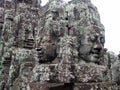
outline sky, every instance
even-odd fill
[[[120,23],[120,9],[119,11],[120,5],[120,0],[91,0],[93,4],[97,7],[99,14],[100,14],[101,22],[104,26],[105,28],[105,48],[109,49],[108,50],[108,51],[112,51],[116,53],[117,54],[119,53],[120,49],[120,40],[119,42],[120,36],[120,25],[119,27]],[[42,0],[42,5],[43,5],[49,0]],[[71,1],[69,0],[63,0],[66,2]]]

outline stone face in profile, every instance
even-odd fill
[[[82,32],[84,32],[81,36],[81,43],[79,49],[80,58],[81,58],[87,62],[99,63],[101,61],[99,61],[103,52],[104,45],[105,39],[104,32],[103,28],[101,28],[98,26],[89,26]]]
[[[56,57],[56,46],[51,40],[49,36],[44,36],[46,37],[43,37],[40,43],[40,45],[37,50],[38,54],[39,61],[40,63],[44,63],[47,62],[45,63],[53,61]]]

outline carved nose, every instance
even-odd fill
[[[96,52],[101,52],[102,48],[103,50],[103,46],[100,42],[96,42],[94,45],[94,47],[93,47]]]
[[[100,39],[101,38],[97,38],[97,39],[94,46],[96,48],[101,48],[102,50],[103,46],[101,42]]]
[[[96,43],[94,46],[94,48],[97,48],[102,49],[102,47],[103,47],[101,43]]]

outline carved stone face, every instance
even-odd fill
[[[56,47],[54,43],[53,44],[50,38],[46,36],[46,37],[43,38],[40,44],[42,44],[40,46],[40,50],[38,50],[38,58],[39,58],[41,63],[44,62],[49,62],[55,59],[56,55]]]
[[[94,26],[96,27],[92,26],[94,27],[89,27],[85,30],[83,35],[81,37],[81,44],[79,49],[80,57],[80,59],[81,57],[84,61],[89,62],[99,63],[100,58],[102,55],[104,45],[105,39],[104,34],[104,30],[101,30],[101,28]]]

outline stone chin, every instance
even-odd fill
[[[87,63],[94,63],[99,64],[100,62],[100,58],[101,56],[97,54],[90,54],[88,55],[80,55],[80,59],[81,59]]]
[[[100,61],[100,56],[99,56],[96,54],[88,56],[90,58],[88,58],[90,62],[99,63]]]

